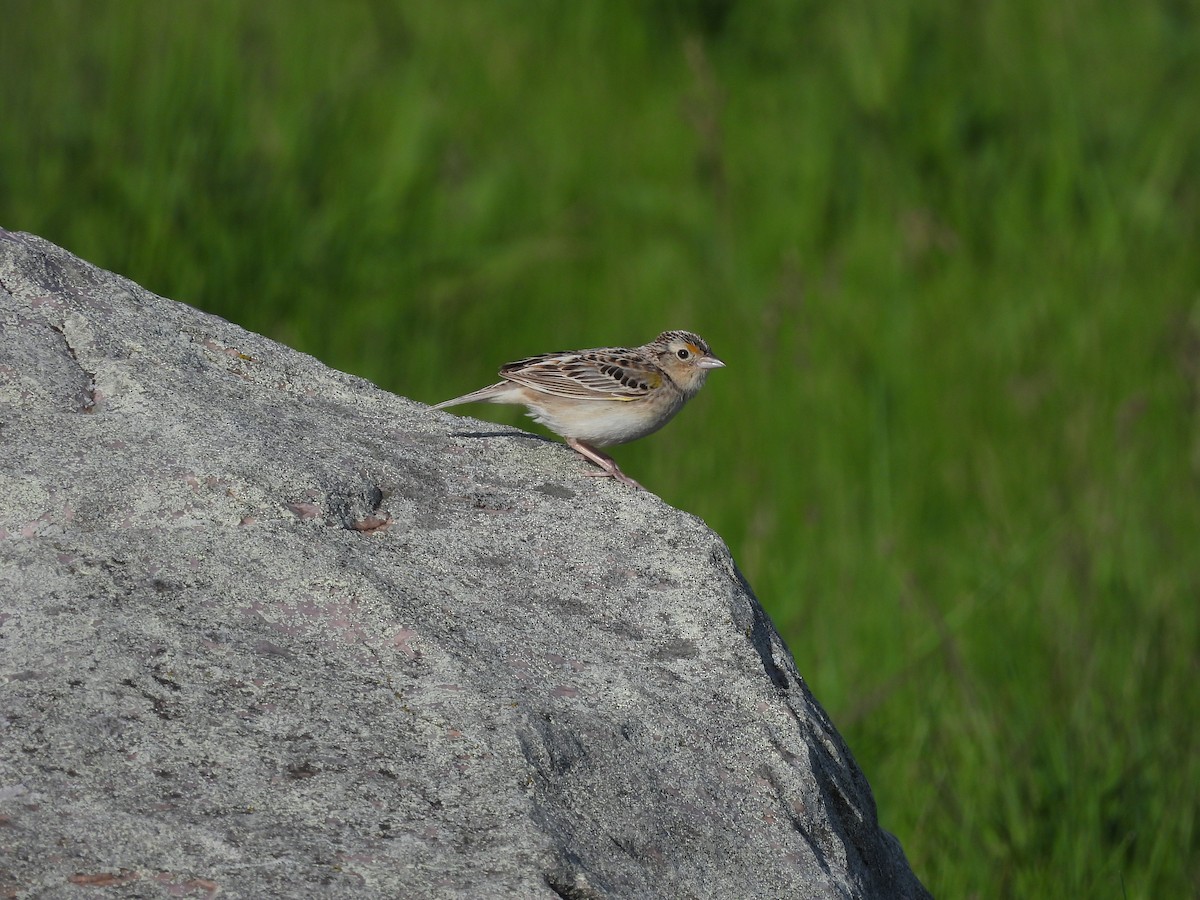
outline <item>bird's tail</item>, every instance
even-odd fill
[[[512,387],[511,382],[503,381],[475,391],[437,404],[431,407],[435,410],[472,402],[506,402],[505,397]]]

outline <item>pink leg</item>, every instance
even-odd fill
[[[600,451],[572,438],[565,438],[567,444],[577,452],[600,467],[602,471],[588,471],[586,475],[600,477],[610,477],[641,490],[646,490],[638,482],[623,473],[613,459]]]

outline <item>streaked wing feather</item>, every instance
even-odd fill
[[[636,361],[631,351],[623,347],[570,353],[552,353],[516,361],[505,366],[500,371],[501,377],[519,383],[539,392],[571,399],[600,400],[634,400],[645,396],[661,383],[662,376],[658,369]]]

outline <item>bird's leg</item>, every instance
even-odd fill
[[[621,472],[615,460],[598,450],[580,441],[567,437],[566,441],[569,446],[587,459],[600,467],[602,471],[588,471],[585,475],[599,477],[611,477],[619,481],[641,490],[646,490],[637,481]]]

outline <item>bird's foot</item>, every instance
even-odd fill
[[[589,471],[584,474],[590,477],[609,477],[640,490],[647,490],[635,480],[622,472],[614,460],[606,454],[577,440],[568,438],[567,442],[570,447],[596,465],[600,467],[600,471]]]
[[[620,482],[631,486],[637,489],[645,491],[647,489],[638,482],[625,474],[616,467],[613,471],[603,470],[591,470],[584,472],[585,476],[592,477],[608,477]]]

